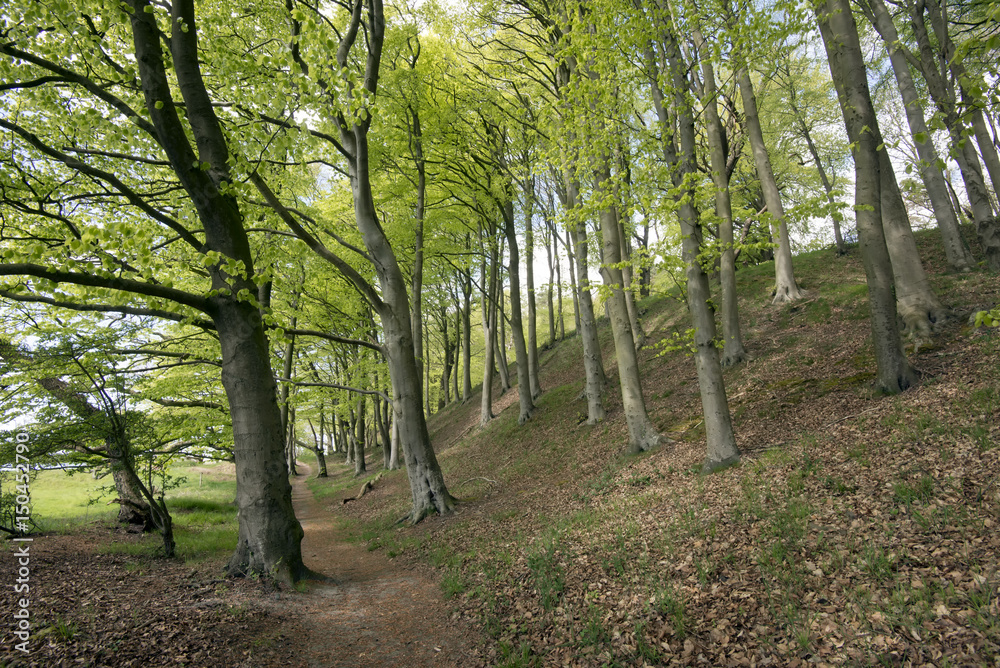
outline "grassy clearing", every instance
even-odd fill
[[[178,556],[187,560],[199,560],[224,557],[235,549],[238,531],[235,503],[236,484],[232,466],[225,464],[198,464],[190,462],[176,462],[171,471],[174,485],[166,493],[167,506],[172,515]],[[90,474],[78,472],[41,471],[32,484],[32,514],[42,531],[71,532],[82,526],[96,522],[110,526],[114,525],[118,510],[117,504],[107,505],[115,496],[109,478],[95,480]],[[162,540],[159,534],[149,534],[107,544],[103,549],[109,553],[120,553],[143,557],[153,556],[162,549]]]
[[[31,484],[32,518],[43,531],[66,531],[77,525],[97,521],[111,521],[117,516],[118,505],[109,506],[108,502],[116,497],[110,477],[95,479],[88,473],[77,471],[47,470],[39,471]]]

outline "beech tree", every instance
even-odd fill
[[[837,88],[848,135],[851,140],[856,172],[855,205],[861,252],[867,278],[871,316],[872,337],[877,367],[877,388],[888,393],[900,392],[917,383],[917,376],[904,355],[896,318],[896,308],[892,293],[892,269],[883,229],[883,191],[881,168],[884,162],[879,155],[885,151],[867,82],[867,75],[855,21],[847,0],[826,0],[823,4],[817,5],[815,11],[828,56],[832,78]]]
[[[251,181],[288,228],[316,253],[339,270],[367,300],[379,316],[384,334],[384,352],[388,361],[393,389],[393,399],[412,497],[411,522],[417,522],[430,513],[450,513],[456,503],[448,491],[430,440],[423,408],[421,374],[415,358],[414,327],[420,325],[411,321],[408,287],[394,249],[381,222],[372,191],[372,167],[368,136],[375,116],[375,104],[385,38],[385,18],[383,4],[378,0],[354,0],[334,11],[343,26],[338,31],[316,7],[288,5],[291,37],[288,54],[301,75],[293,78],[299,88],[299,103],[318,114],[332,127],[333,133],[296,126],[324,143],[345,166],[353,204],[354,222],[363,239],[364,251],[348,244],[347,248],[368,260],[377,275],[378,289],[311,230],[321,227],[315,219],[282,202],[259,172],[251,175]],[[270,118],[279,129],[291,129],[295,122]],[[332,62],[326,57],[329,43],[337,44]]]
[[[797,300],[804,296],[796,282],[792,266],[791,245],[782,199],[772,167],[769,153],[764,141],[758,110],[757,95],[751,78],[749,45],[752,41],[745,25],[747,16],[737,17],[728,0],[722,0],[723,19],[731,39],[732,53],[742,101],[748,137],[758,177],[770,218],[773,236],[777,245],[775,252],[775,290],[773,303],[778,304]],[[770,33],[769,14],[759,13],[744,6],[744,13],[750,13],[751,23],[759,32]],[[773,36],[768,42],[775,47]]]
[[[20,278],[7,286],[48,304],[83,310],[152,315],[168,320],[196,322],[219,333],[223,381],[232,418],[238,489],[239,542],[227,568],[231,574],[260,573],[291,583],[306,574],[300,551],[302,531],[292,509],[276,394],[263,318],[256,302],[259,277],[233,171],[242,151],[233,152],[203,74],[205,67],[226,81],[228,58],[222,34],[235,27],[228,11],[209,4],[202,8],[217,53],[199,48],[201,25],[190,0],[155,5],[145,0],[131,0],[116,6],[82,2],[50,9],[29,1],[7,7],[7,17],[22,16],[18,24],[8,24],[0,53],[0,79],[4,82],[0,116],[6,160],[0,174],[0,200],[5,218],[1,275]]]
[[[962,272],[969,271],[974,265],[973,257],[961,237],[956,214],[951,204],[941,167],[942,163],[925,119],[922,101],[910,69],[910,61],[913,57],[902,44],[894,23],[883,0],[865,0],[860,6],[885,43],[906,113],[907,121],[919,160],[919,170],[941,235],[948,264],[952,270]]]

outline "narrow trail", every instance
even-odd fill
[[[450,608],[443,599],[439,582],[427,573],[392,562],[380,552],[370,552],[362,545],[348,542],[337,528],[333,512],[315,499],[306,482],[314,472],[307,464],[298,463],[300,474],[292,480],[293,504],[305,533],[302,545],[303,559],[309,568],[330,578],[331,582],[310,581],[307,593],[291,592],[280,594],[277,605],[296,617],[304,631],[301,652],[309,668],[375,668],[409,666],[469,667],[483,665],[473,657],[477,636],[464,622],[452,619]]]

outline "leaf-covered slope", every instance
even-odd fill
[[[995,305],[1000,282],[995,275],[945,276],[936,237],[921,234],[922,251],[935,288],[958,315],[931,344],[910,352],[922,384],[897,398],[874,397],[869,389],[874,376],[862,272],[856,253],[839,259],[829,250],[796,257],[796,272],[811,298],[779,309],[768,304],[769,266],[740,270],[742,317],[752,361],[727,372],[726,378],[743,465],[707,478],[697,473],[705,452],[693,361],[679,353],[657,356],[653,345],[643,351],[643,383],[652,419],[676,442],[641,457],[624,458],[626,438],[619,397],[610,394],[608,421],[593,428],[584,424],[580,341],[571,338],[542,353],[542,397],[533,420],[518,428],[516,410],[506,410],[485,430],[478,430],[478,401],[449,406],[430,422],[450,488],[463,500],[455,516],[431,519],[416,528],[393,528],[406,507],[405,478],[394,473],[361,502],[345,507],[370,547],[400,558],[426,561],[441,569],[443,585],[464,615],[479,621],[495,642],[482,649],[485,663],[513,665],[743,665],[807,661],[836,666],[876,663],[978,665],[1000,655],[996,525],[1000,520],[1000,381],[998,330],[970,328],[968,313]],[[644,303],[644,322],[653,342],[687,328],[681,302],[663,295]],[[606,369],[614,374],[608,332],[602,332]]]

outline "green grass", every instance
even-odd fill
[[[115,496],[111,476],[98,480],[87,473],[79,471],[46,470],[38,472],[31,484],[32,518],[43,530],[54,531],[96,520],[114,520],[118,511],[117,505],[107,505]]]

